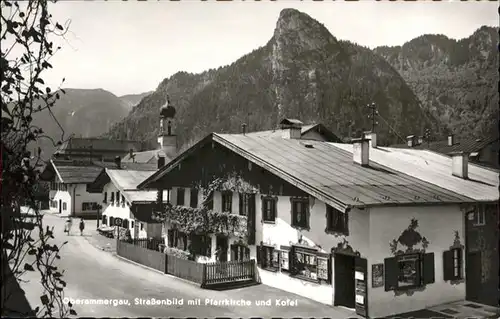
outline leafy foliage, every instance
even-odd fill
[[[65,91],[53,93],[51,88],[46,86],[42,78],[43,72],[51,68],[50,59],[59,48],[54,48],[51,36],[64,36],[64,29],[58,22],[53,22],[49,13],[47,0],[36,0],[25,2],[12,2],[3,0],[1,4],[1,33],[2,47],[0,64],[1,68],[1,139],[2,173],[1,177],[2,193],[1,205],[2,231],[2,261],[12,272],[2,272],[2,293],[12,280],[21,281],[24,273],[37,271],[40,275],[40,282],[45,290],[40,299],[43,304],[35,310],[37,316],[54,317],[66,317],[75,311],[71,307],[62,303],[63,291],[66,283],[63,279],[63,272],[54,265],[54,261],[61,258],[59,253],[62,246],[53,245],[50,241],[54,238],[53,229],[44,226],[42,216],[39,212],[36,197],[40,190],[39,177],[37,169],[40,164],[40,148],[37,154],[30,154],[27,150],[28,144],[44,138],[49,139],[54,145],[58,144],[49,136],[45,135],[43,129],[32,124],[34,115],[46,109],[51,115],[51,108]],[[17,316],[18,309],[10,308],[16,301],[12,294],[2,294],[2,315]],[[32,215],[28,216],[20,211],[23,205],[31,207]],[[58,124],[56,119],[53,115],[51,120]],[[59,137],[64,138],[64,130]]]
[[[379,47],[374,50],[386,59],[402,76],[420,99],[425,110],[437,118],[444,129],[454,133],[457,137],[473,138],[498,137],[497,119],[498,111],[498,50],[497,45],[499,41],[497,28],[483,26],[467,38],[459,40],[450,39],[443,35],[425,35],[412,40],[400,47]]]
[[[274,129],[283,117],[299,118],[304,122],[321,122],[341,136],[357,135],[356,131],[370,128],[366,105],[375,101],[384,120],[380,120],[378,130],[380,143],[404,142],[405,135],[421,133],[426,126],[440,127],[435,120],[421,109],[419,100],[398,73],[383,59],[370,50],[348,42],[339,41],[332,36],[325,27],[307,15],[288,8],[281,13],[273,36],[267,44],[242,57],[230,65],[197,74],[179,72],[161,82],[156,91],[141,101],[123,121],[114,126],[105,136],[122,139],[137,138],[154,142],[157,134],[159,109],[166,100],[167,92],[177,110],[174,129],[181,145],[189,145],[211,132],[240,133],[242,123],[247,123],[248,131]]]
[[[214,233],[242,237],[246,237],[247,233],[246,224],[246,216],[237,215],[226,212],[219,212],[208,209],[204,207],[200,208],[196,208],[181,206],[177,206],[167,205],[164,212],[156,213],[155,218],[159,221],[174,225],[181,231],[190,234],[205,234]]]

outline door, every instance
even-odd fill
[[[335,306],[343,306],[351,309],[355,309],[355,257],[348,255],[335,253],[334,258],[334,287],[335,291],[334,294],[335,298],[334,303]]]
[[[228,239],[227,237],[218,235],[216,238],[216,248],[219,252],[218,256],[216,256],[217,260],[220,261],[227,261],[228,249]]]
[[[482,279],[481,266],[481,252],[479,251],[467,252],[466,267],[466,299],[470,301],[479,301],[481,286]]]
[[[60,198],[59,203],[59,213],[62,213],[62,201]]]

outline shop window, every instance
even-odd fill
[[[417,253],[413,254],[405,254],[390,258],[386,258],[384,261],[385,267],[385,290],[406,290],[424,286],[427,284],[434,283],[435,279],[434,273],[435,269],[434,262],[434,253],[428,253],[424,254]]]
[[[257,263],[264,269],[272,271],[278,271],[279,269],[279,250],[276,250],[274,247],[261,244],[261,245],[257,247]]]

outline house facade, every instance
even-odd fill
[[[126,230],[130,230],[130,237],[133,239],[140,239],[153,238],[158,239],[162,238],[162,225],[153,219],[153,212],[158,210],[157,199],[157,192],[153,191],[138,191],[135,186],[155,172],[157,167],[155,165],[126,163],[128,164],[120,164],[120,168],[108,169],[104,169],[96,179],[90,186],[91,191],[99,197],[102,208],[102,214],[100,218],[103,226],[117,226],[115,221],[118,217],[122,221],[119,226]],[[168,192],[164,192],[165,201],[168,197]]]
[[[50,163],[41,174],[41,178],[46,181],[50,182],[49,199],[50,210],[58,213],[65,214],[75,217],[84,217],[97,215],[101,198],[98,194],[90,193],[87,186],[92,183],[103,169],[102,165],[90,162],[81,162],[72,160],[64,161],[51,160]],[[108,163],[109,167],[114,164]]]
[[[381,163],[395,170],[407,172],[416,178],[433,183],[441,187],[474,199],[475,203],[468,208],[465,217],[465,236],[460,243],[465,246],[464,257],[467,271],[465,275],[466,300],[497,307],[500,297],[498,289],[499,279],[497,275],[500,271],[498,255],[499,230],[498,226],[500,218],[498,205],[499,195],[499,171],[469,162],[470,153],[453,153],[449,156],[426,150],[380,147],[371,145],[371,161]],[[338,147],[352,153],[353,149],[352,145],[342,144],[334,144]],[[449,279],[450,284],[456,281]]]
[[[212,191],[210,210],[222,212],[231,198],[231,214],[246,214],[247,234],[237,244],[247,248],[245,258],[256,259],[262,283],[295,293],[326,304],[351,308],[364,317],[379,317],[418,309],[465,298],[465,284],[459,280],[452,285],[444,279],[456,271],[462,279],[464,266],[462,242],[465,230],[464,219],[466,206],[472,199],[369,161],[368,140],[357,141],[355,155],[328,143],[301,139],[299,133],[291,131],[285,138],[255,136],[241,134],[233,135],[211,134],[140,184],[138,188],[172,189],[171,201],[175,199],[174,190],[182,188],[184,193]],[[449,271],[447,258],[450,254],[457,257],[452,261],[456,266]],[[212,181],[223,180],[224,188]],[[232,241],[231,237],[226,237],[227,247]]]

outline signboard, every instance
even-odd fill
[[[117,226],[121,226],[123,221],[122,220],[121,218],[115,218],[114,221],[114,225]]]
[[[364,317],[368,317],[367,292],[368,292],[367,277],[367,260],[363,258],[357,257],[356,256],[355,263],[355,304],[356,314]]]

